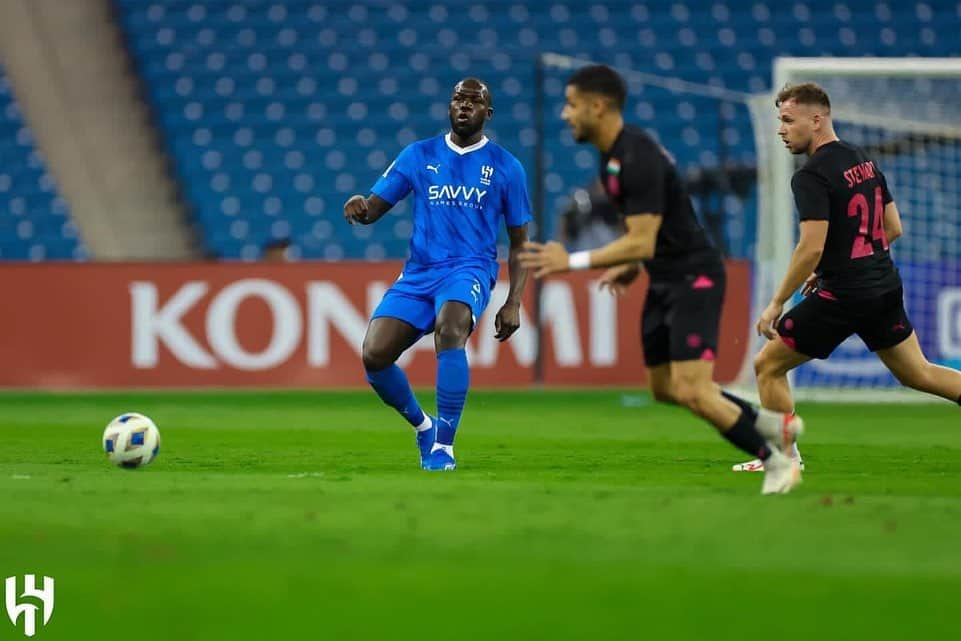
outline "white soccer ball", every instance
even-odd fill
[[[131,412],[123,414],[113,419],[104,430],[103,439],[103,447],[110,461],[119,466],[130,469],[147,465],[155,459],[160,450],[160,439],[159,430],[151,419],[141,414]]]

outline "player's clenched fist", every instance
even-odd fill
[[[351,197],[344,205],[344,212],[345,220],[350,224],[357,222],[363,224],[367,224],[368,220],[367,216],[369,208],[368,201],[363,195],[358,194]]]
[[[495,317],[495,338],[501,342],[505,341],[513,335],[520,326],[520,303],[508,301],[498,312]]]

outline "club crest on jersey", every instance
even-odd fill
[[[491,179],[493,174],[494,168],[488,165],[483,165],[481,168],[481,173],[480,184],[487,186],[491,185]]]

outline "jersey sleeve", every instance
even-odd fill
[[[392,205],[404,198],[413,188],[413,177],[415,173],[415,153],[412,145],[408,145],[387,168],[370,191]]]
[[[625,163],[620,180],[624,215],[652,214],[663,215],[665,211],[666,166],[667,158],[657,150],[652,148],[643,150],[629,163]]]
[[[519,227],[532,221],[532,213],[528,191],[526,173],[522,165],[516,158],[512,158],[509,164],[507,185],[503,195],[505,199],[503,204],[506,223],[508,227]]]
[[[800,220],[830,220],[830,202],[829,187],[827,181],[815,173],[810,171],[800,170],[793,176],[791,184]]]

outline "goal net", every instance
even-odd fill
[[[904,235],[892,245],[892,253],[904,282],[906,306],[926,355],[933,361],[961,369],[961,160],[961,60],[921,58],[778,58],[774,64],[773,92],[786,85],[813,80],[825,88],[831,98],[833,119],[839,138],[863,147],[884,173],[903,220]],[[755,255],[756,270],[755,309],[767,302],[786,270],[797,236],[797,222],[790,184],[791,175],[807,157],[788,154],[778,137],[773,94],[753,99],[750,105],[758,153],[758,234]],[[892,393],[900,386],[856,336],[840,346],[828,360],[812,361],[794,372],[793,385],[799,396],[845,399],[900,399],[906,396]]]

